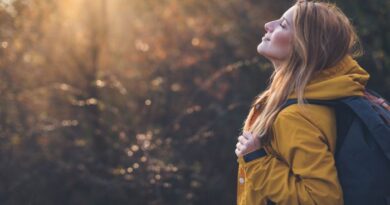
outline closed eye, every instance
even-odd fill
[[[280,19],[281,21],[280,25],[282,28],[286,28],[286,25],[281,24],[285,21],[288,25],[289,23],[285,17],[281,17]]]

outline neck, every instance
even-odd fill
[[[283,62],[279,60],[272,60],[272,64],[273,64],[275,70],[278,70],[282,64]]]

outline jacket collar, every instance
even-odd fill
[[[365,87],[370,76],[368,72],[359,65],[357,61],[353,59],[350,55],[346,55],[346,56],[333,66],[325,69],[320,72],[312,78],[306,87],[304,93],[304,98],[329,100],[349,96],[363,96],[364,94]],[[288,97],[288,99],[293,98],[297,98],[294,90]]]

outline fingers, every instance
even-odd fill
[[[236,145],[236,147],[235,152],[237,156],[241,156],[241,153],[239,148],[240,144],[240,143],[239,141]]]
[[[243,144],[245,144],[249,141],[248,137],[241,135],[237,138],[239,139],[237,140]]]
[[[246,145],[243,144],[239,142],[237,142],[236,147],[239,151],[245,150],[246,149]]]
[[[244,131],[243,134],[238,137],[238,141],[236,145],[236,149],[235,152],[237,156],[240,156],[245,155],[245,154],[257,149],[261,146],[258,138],[255,137],[252,132]]]
[[[238,156],[242,156],[241,155],[240,151],[236,148],[235,150],[235,154]]]
[[[244,131],[244,133],[238,137],[238,141],[236,145],[236,149],[235,152],[237,156],[242,156],[246,150],[247,148],[247,144],[248,144],[250,140],[250,136],[251,137],[249,132]]]
[[[238,156],[242,156],[246,153],[243,152],[244,150],[237,148],[235,150],[236,155]]]
[[[237,156],[239,156],[243,155],[243,151],[247,150],[246,149],[246,146],[242,144],[239,142],[237,142],[235,152]]]
[[[253,136],[252,132],[246,131],[244,131],[242,135],[248,139],[251,139]]]

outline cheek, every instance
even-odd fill
[[[276,33],[273,38],[274,44],[280,47],[288,47],[291,43],[291,34],[289,33]]]

